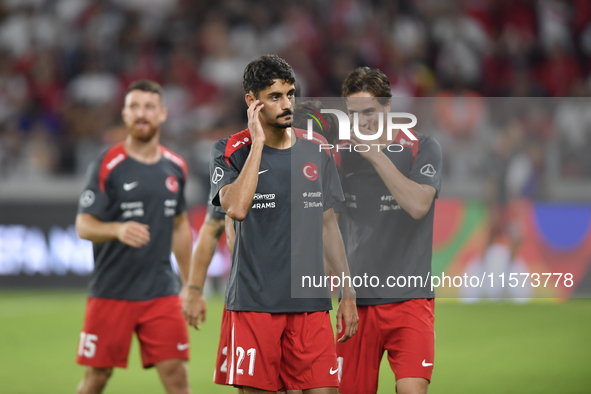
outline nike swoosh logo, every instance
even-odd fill
[[[189,347],[189,343],[183,344],[179,343],[177,344],[177,348],[179,351],[183,351],[188,349]]]
[[[338,368],[333,371],[332,367],[329,372],[330,372],[331,375],[333,375],[338,372]]]
[[[125,183],[123,184],[123,188],[125,191],[129,191],[138,186],[139,182],[137,181],[130,183]]]
[[[258,174],[261,174],[270,170],[268,169],[260,171],[259,170]]]
[[[433,366],[433,363],[426,363],[426,359],[422,361],[422,366],[425,367]]]

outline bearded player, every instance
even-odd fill
[[[382,132],[377,141],[363,140],[353,132],[348,150],[345,144],[341,144],[343,184],[346,199],[339,221],[345,242],[352,275],[377,275],[383,284],[391,277],[420,277],[426,281],[431,270],[434,205],[441,186],[442,154],[438,142],[431,137],[409,130],[410,135],[396,128],[390,136],[382,126]],[[396,378],[397,394],[427,393],[434,362],[434,307],[433,292],[416,285],[407,286],[407,280],[398,282],[398,287],[357,288],[358,295],[359,331],[355,337],[346,343],[337,343],[337,351],[341,372],[340,392],[346,394],[373,394],[377,392],[379,367],[384,351],[388,352],[388,360]],[[389,80],[381,70],[362,67],[351,72],[342,84],[342,92],[351,121],[357,121],[357,131],[365,137],[378,134],[381,122],[383,127],[392,104]]]
[[[265,55],[253,61],[246,67],[243,80],[248,108],[248,128],[216,143],[212,151],[211,173],[212,203],[222,207],[234,223],[235,233],[233,260],[226,296],[226,307],[230,314],[227,356],[227,384],[239,387],[245,393],[273,393],[279,390],[299,390],[310,394],[337,393],[338,371],[333,332],[328,312],[331,308],[329,287],[317,292],[317,298],[292,298],[292,276],[297,280],[297,272],[305,265],[315,274],[324,275],[323,254],[334,273],[349,275],[345,254],[332,206],[343,199],[336,168],[330,154],[320,150],[317,143],[302,138],[304,132],[290,129],[292,101],[295,89],[293,70],[284,60],[274,55]],[[356,332],[357,320],[354,291],[351,286],[342,288],[344,296],[337,310],[337,329],[340,341],[346,341]],[[343,322],[348,328],[341,331]]]
[[[206,322],[207,303],[203,293],[204,283],[207,275],[207,271],[219,242],[223,231],[226,230],[226,241],[228,248],[232,254],[234,239],[234,230],[231,219],[225,217],[225,213],[221,207],[215,207],[210,203],[207,208],[207,214],[199,232],[199,236],[191,260],[191,266],[188,284],[188,292],[183,304],[183,309],[187,323],[199,331],[201,323]],[[229,318],[230,313],[224,307],[221,326],[221,342],[218,350],[219,356],[214,375],[214,382],[225,385],[227,373],[227,346],[225,334],[228,330]],[[306,128],[304,113],[310,108],[319,111],[321,107],[320,101],[308,101],[295,105],[293,112],[294,121],[292,127]],[[336,144],[335,138],[328,134],[335,126],[329,122],[333,119],[327,115],[328,128],[323,136],[332,144]],[[338,168],[340,164],[340,156],[335,151],[331,152],[336,154],[335,159]],[[299,122],[299,126],[294,123],[296,118]]]
[[[150,81],[135,81],[127,90],[122,115],[129,134],[125,141],[110,148],[92,163],[87,174],[86,187],[80,198],[76,227],[80,237],[93,242],[95,267],[90,280],[86,314],[78,348],[77,363],[86,366],[84,376],[78,387],[77,393],[101,393],[113,372],[114,367],[125,368],[134,331],[139,339],[143,368],[155,366],[167,393],[190,393],[187,372],[189,350],[188,331],[183,317],[178,278],[172,269],[170,259],[171,250],[175,255],[183,283],[187,280],[191,250],[191,232],[185,206],[184,188],[187,177],[187,166],[182,158],[159,144],[161,124],[166,120],[167,112],[163,104],[163,90],[157,83]]]

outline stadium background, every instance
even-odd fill
[[[489,243],[504,257],[513,243],[525,265],[559,270],[565,263],[576,267],[580,279],[576,290],[523,304],[506,300],[465,305],[453,300],[438,300],[436,326],[437,338],[434,380],[430,393],[493,393],[591,392],[591,345],[587,335],[591,320],[590,301],[561,298],[586,296],[591,285],[589,270],[591,262],[591,99],[591,3],[586,0],[357,1],[353,0],[278,2],[158,0],[5,0],[0,3],[0,393],[71,393],[83,371],[73,361],[84,308],[84,288],[92,262],[88,243],[78,239],[72,227],[83,175],[90,160],[126,135],[119,118],[123,92],[130,81],[140,78],[156,79],[163,84],[170,118],[163,128],[163,144],[181,154],[189,163],[191,178],[187,195],[193,210],[191,216],[195,231],[199,228],[208,187],[208,152],[215,141],[245,128],[246,115],[241,84],[243,66],[262,53],[277,53],[294,66],[303,97],[338,97],[342,79],[357,65],[380,67],[391,79],[393,93],[399,103],[439,96],[447,105],[436,116],[430,131],[442,144],[445,169],[442,194],[436,213],[434,271],[459,270],[482,257]],[[208,321],[202,332],[192,332],[191,378],[194,392],[232,392],[211,383],[222,299],[212,294]],[[117,372],[106,393],[162,392],[154,372],[140,371],[136,346],[130,356],[130,369]],[[499,123],[491,119],[481,108],[501,97],[551,97]],[[394,379],[384,366],[379,392],[393,392]],[[219,255],[216,276],[227,271],[227,256]],[[507,206],[512,213],[502,222]]]

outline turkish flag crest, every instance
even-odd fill
[[[171,175],[166,178],[165,183],[166,187],[170,192],[175,193],[178,191],[179,185],[177,178],[173,175]]]
[[[318,177],[318,170],[315,164],[311,162],[307,162],[309,163],[304,164],[302,171],[304,176],[311,181],[315,181]]]

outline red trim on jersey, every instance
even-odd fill
[[[249,129],[248,128],[244,130],[229,137],[226,144],[225,153],[225,159],[229,167],[230,165],[230,160],[231,155],[243,146],[249,146],[252,142],[250,135]]]
[[[160,149],[162,153],[163,156],[177,165],[183,170],[184,176],[184,180],[186,181],[188,177],[188,167],[184,159],[183,158],[172,151],[168,149],[161,145],[160,144]]]
[[[394,143],[401,145],[401,146],[410,148],[413,155],[413,165],[416,160],[418,154],[419,144],[419,138],[413,130],[409,130],[413,136],[417,138],[417,141],[410,140],[406,134],[400,129],[394,141]]]
[[[123,146],[123,143],[120,143],[110,148],[105,155],[101,163],[99,174],[99,183],[100,191],[104,193],[104,186],[106,179],[110,173],[113,169],[127,158],[127,154]]]
[[[308,139],[308,134],[307,130],[305,130],[297,128],[292,128],[293,129],[297,137],[303,139],[311,141],[319,145],[328,145],[328,142],[325,137],[318,133],[313,131],[312,138],[313,139]],[[324,151],[330,156],[330,155],[329,151],[325,149]]]

